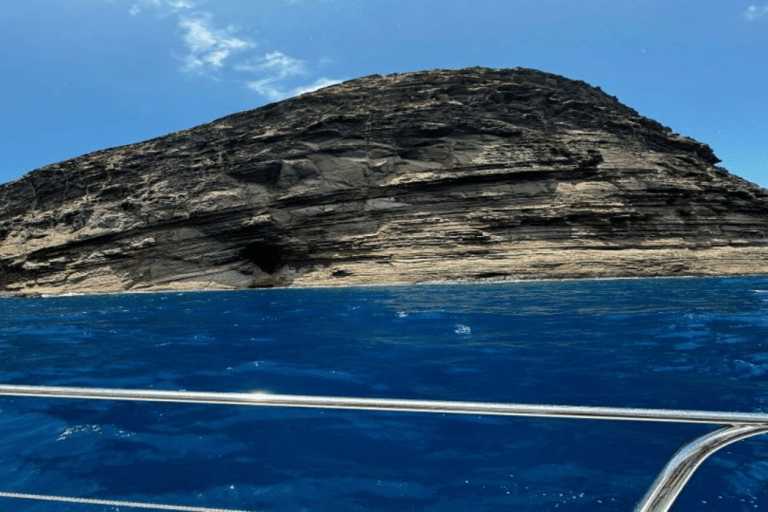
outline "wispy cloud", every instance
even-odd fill
[[[760,6],[750,5],[744,13],[744,17],[749,21],[755,21],[764,17],[768,14],[768,5]]]
[[[188,53],[183,57],[185,70],[198,73],[205,73],[211,71],[217,71],[223,68],[227,60],[234,55],[256,47],[256,43],[234,36],[235,29],[231,27],[223,29],[216,29],[211,24],[209,15],[199,16],[192,18],[183,17],[178,24],[185,33],[183,39]]]
[[[197,3],[192,0],[135,0],[130,9],[131,16],[136,16],[145,10],[150,9],[163,13],[176,13],[183,10],[196,8]]]
[[[304,86],[300,86],[295,88],[290,91],[290,95],[292,96],[314,91],[322,88],[337,84],[342,82],[342,80],[331,79],[325,78],[320,78],[312,84]]]
[[[307,74],[306,64],[304,61],[293,58],[279,51],[266,53],[260,60],[252,61],[239,65],[237,69],[241,71],[246,71],[268,75],[273,79],[278,80],[300,75]]]
[[[309,67],[306,61],[293,58],[279,51],[267,53],[258,59],[245,62],[237,66],[237,70],[257,79],[250,78],[246,79],[247,86],[252,90],[272,101],[278,101],[285,98],[312,91],[341,82],[341,80],[326,78],[320,78],[311,83],[302,85],[295,85],[296,81],[310,75]]]
[[[213,13],[199,8],[200,0],[132,0],[129,12],[132,17],[150,10],[162,17],[172,16],[176,18],[181,42],[184,48],[180,69],[184,72],[205,76],[218,80],[241,81],[244,86],[270,100],[275,101],[314,90],[340,82],[329,78],[312,79],[311,66],[307,61],[298,59],[273,49],[261,50],[261,55],[253,55],[263,45],[244,35],[233,25],[225,26],[216,23]],[[287,0],[292,4],[296,0]],[[334,0],[319,0],[325,2]]]
[[[321,78],[311,84],[294,87],[282,87],[279,81],[269,78],[250,82],[248,85],[251,89],[272,101],[278,101],[286,98],[314,91],[332,85],[342,82],[340,80]]]

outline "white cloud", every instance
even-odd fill
[[[296,82],[297,77],[310,75],[307,62],[293,58],[279,51],[274,51],[264,55],[261,59],[239,66],[238,70],[259,78],[255,80],[251,78],[246,80],[249,88],[272,101],[278,101],[290,97],[312,91],[341,82],[341,80],[326,78],[320,78],[309,84],[299,85],[291,85],[290,82]]]
[[[289,82],[295,82],[298,77],[310,75],[306,61],[296,59],[278,51],[265,54],[261,59],[243,64],[237,67],[238,71],[244,72],[253,77],[259,77],[255,79],[251,78],[246,79],[247,85],[250,89],[272,101],[278,101],[290,97],[312,91],[341,82],[341,80],[326,78],[320,78],[309,84],[299,85],[289,85]]]
[[[183,8],[189,9],[193,8],[195,5],[194,3],[184,0],[172,0],[168,2],[169,5],[176,9],[185,9]]]
[[[136,16],[146,9],[154,9],[163,13],[176,13],[185,9],[193,9],[197,4],[191,0],[136,0],[129,10],[131,16]]]
[[[286,92],[280,88],[274,79],[267,78],[251,82],[248,83],[248,87],[259,94],[268,98],[273,101],[278,101],[286,97]]]
[[[329,78],[321,78],[310,84],[296,85],[301,78],[310,75],[308,63],[279,51],[268,51],[260,57],[253,56],[252,52],[259,44],[248,38],[240,35],[234,26],[224,27],[215,24],[213,13],[197,8],[200,0],[131,0],[130,16],[136,16],[149,9],[163,17],[171,16],[176,19],[185,53],[180,58],[183,71],[206,76],[219,80],[223,79],[240,81],[250,89],[270,100],[275,101],[340,82]]]
[[[751,5],[744,13],[744,17],[749,21],[755,21],[767,15],[768,15],[768,5],[763,6],[759,6]]]
[[[267,53],[261,58],[257,60],[251,60],[237,65],[235,69],[238,71],[255,74],[268,74],[273,79],[282,79],[307,73],[305,61],[293,58],[279,51],[275,51]]]
[[[311,85],[303,86],[295,88],[291,91],[291,95],[297,95],[315,91],[322,88],[337,84],[342,82],[342,80],[338,80],[325,78],[320,78]]]
[[[225,29],[216,29],[211,26],[210,20],[202,17],[195,18],[182,18],[178,25],[186,32],[183,39],[188,52],[184,59],[184,69],[188,71],[203,73],[207,71],[215,71],[221,69],[227,60],[235,54],[256,47],[255,43],[232,35],[234,29],[230,27]]]
[[[303,61],[292,58],[278,51],[277,51],[266,54],[262,68],[277,74],[281,78],[298,75],[306,73],[305,64]]]
[[[342,82],[340,80],[321,78],[317,80],[312,84],[289,88],[282,87],[278,79],[272,78],[267,78],[248,83],[249,88],[273,101],[278,101],[290,97],[310,92],[332,85]]]

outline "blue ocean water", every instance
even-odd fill
[[[0,383],[211,391],[265,391],[274,393],[768,412],[768,277],[533,282],[488,284],[141,294],[0,299]],[[683,442],[711,428],[695,425],[489,417],[200,405],[80,401],[0,397],[0,491],[66,495],[199,506],[280,511],[630,511],[666,461]],[[768,435],[737,443],[710,458],[692,479],[673,511],[768,511]],[[0,498],[0,511],[89,511],[115,508]]]

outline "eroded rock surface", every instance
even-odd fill
[[[678,135],[585,83],[527,69],[497,70],[475,68],[365,77],[142,143],[101,151],[33,171],[18,181],[0,187],[0,292],[45,293],[386,283],[455,280],[747,274],[768,273],[768,191],[725,172],[708,146]]]

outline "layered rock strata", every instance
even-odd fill
[[[142,143],[100,151],[33,171],[18,181],[0,186],[0,292],[45,293],[362,284],[462,280],[768,274],[768,191],[724,171],[708,146],[676,134],[588,84],[532,70],[457,69],[361,78]]]

